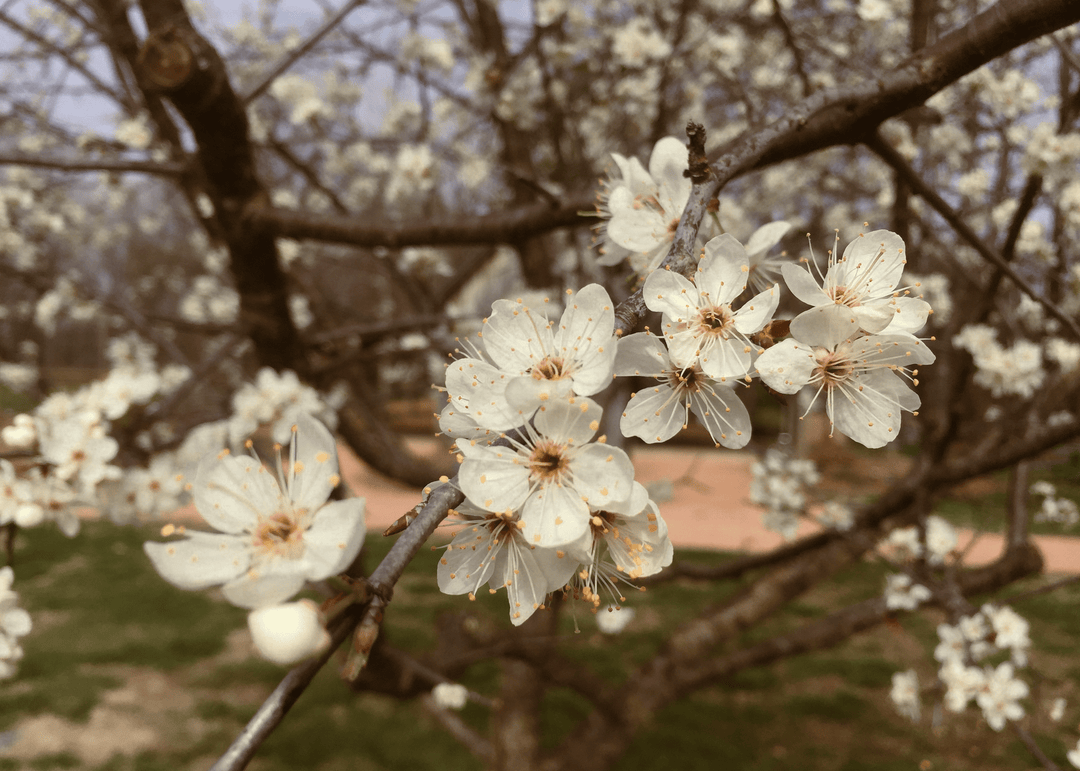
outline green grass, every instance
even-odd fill
[[[1000,471],[986,477],[994,482],[995,491],[977,495],[954,495],[939,499],[934,512],[956,525],[987,532],[1004,532],[1006,519],[1006,493],[1009,471]],[[1066,459],[1046,462],[1032,466],[1030,474],[1029,485],[1039,481],[1048,481],[1055,485],[1058,497],[1067,498],[1080,504],[1080,452],[1074,452]],[[1068,527],[1055,523],[1032,522],[1030,531],[1034,534],[1063,535],[1080,536],[1080,525]],[[1039,510],[1043,500],[1042,496],[1028,495],[1028,509],[1033,517]]]
[[[35,620],[18,676],[0,687],[0,730],[20,730],[49,716],[62,722],[57,737],[90,731],[107,718],[151,734],[149,743],[91,764],[62,741],[47,752],[21,761],[0,755],[0,768],[86,768],[95,771],[170,771],[208,768],[280,679],[283,670],[252,657],[244,637],[245,615],[212,592],[179,592],[156,578],[140,545],[156,531],[91,523],[72,541],[46,527],[19,535],[15,587]],[[932,677],[932,651],[938,615],[901,617],[899,623],[858,636],[841,648],[743,672],[664,709],[651,726],[634,738],[619,771],[718,769],[911,769],[930,759],[935,769],[1028,768],[1033,764],[1008,733],[994,734],[973,715],[949,716],[935,735],[926,724],[915,728],[894,713],[887,696],[893,672],[914,666],[927,683]],[[254,771],[361,769],[467,771],[481,766],[414,704],[375,694],[350,694],[329,665],[321,672],[252,763]],[[624,634],[612,639],[599,633],[588,609],[563,613],[559,645],[562,655],[589,667],[611,683],[622,683],[657,650],[673,627],[740,590],[739,581],[718,585],[676,581],[628,598],[638,615]],[[433,625],[441,613],[469,613],[483,627],[508,626],[505,595],[480,595],[476,602],[439,594],[434,577],[438,554],[424,549],[398,585],[382,634],[395,645],[420,655],[434,645]],[[1033,597],[1016,608],[1031,621],[1037,663],[1059,691],[1080,675],[1073,661],[1080,616],[1063,610],[1080,602],[1080,587],[1070,587],[1053,597]],[[752,641],[798,627],[882,590],[884,567],[861,562],[842,571],[745,636]],[[542,746],[554,748],[588,712],[588,704],[572,690],[552,687],[544,692]],[[469,669],[461,681],[494,699],[498,694],[498,664],[483,660]],[[1065,747],[1045,720],[1032,728],[1051,756],[1063,763]],[[471,703],[460,716],[478,731],[487,730],[488,710]],[[678,558],[716,565],[734,555],[683,550]],[[393,540],[371,536],[366,564],[374,566]]]

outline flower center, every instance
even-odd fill
[[[562,358],[549,356],[543,359],[540,363],[531,368],[530,373],[533,378],[537,380],[557,380],[567,376],[568,365]]]
[[[814,355],[819,366],[814,370],[815,378],[820,377],[824,382],[830,388],[847,380],[853,374],[855,365],[853,361],[840,352],[833,352],[823,348],[817,348]]]
[[[291,514],[283,512],[277,512],[268,517],[260,517],[253,533],[256,548],[268,554],[294,559],[299,557],[303,550],[303,530]]]
[[[669,385],[679,398],[683,398],[687,393],[697,393],[700,389],[701,371],[695,367],[688,367],[680,370],[671,370],[666,373]]]
[[[699,326],[702,333],[713,336],[718,336],[726,340],[729,336],[729,332],[733,327],[733,315],[727,306],[716,306],[700,311]]]
[[[850,307],[856,307],[861,305],[857,292],[845,286],[836,286],[826,291],[831,300],[833,300],[835,304]]]
[[[529,466],[531,480],[542,484],[555,483],[561,483],[563,476],[569,472],[569,460],[566,453],[565,445],[549,440],[544,440],[537,444],[530,455]]]

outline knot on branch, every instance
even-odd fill
[[[688,140],[688,169],[683,172],[684,176],[690,178],[694,184],[700,184],[706,181],[711,173],[708,160],[705,152],[706,132],[704,126],[689,120],[686,129]]]
[[[181,30],[175,27],[169,26],[150,33],[140,51],[137,60],[142,76],[158,90],[173,90],[183,85],[189,80],[196,68],[196,56]]]

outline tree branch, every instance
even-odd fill
[[[1080,324],[1036,290],[1016,272],[1005,258],[982,239],[974,231],[963,219],[934,189],[930,187],[902,156],[879,135],[875,135],[867,140],[866,145],[887,164],[903,177],[912,190],[929,203],[963,239],[985,259],[995,265],[1000,272],[1009,277],[1022,292],[1037,302],[1071,331],[1076,338],[1080,340]]]

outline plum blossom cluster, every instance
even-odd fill
[[[602,185],[598,196],[597,211],[602,221],[597,231],[601,265],[615,265],[625,260],[640,277],[647,277],[659,266],[671,243],[690,194],[691,182],[683,173],[686,167],[686,149],[684,143],[675,137],[664,137],[654,146],[647,169],[635,158],[627,158],[617,153],[610,154],[615,165]],[[780,221],[763,226],[753,233],[746,244],[750,270],[750,284],[757,293],[774,283],[784,259],[767,255],[790,229],[789,223]],[[713,220],[705,220],[702,236],[707,242],[713,235],[720,235]]]
[[[520,625],[545,603],[549,594],[564,589],[599,608],[603,592],[622,600],[620,582],[653,574],[670,563],[672,551],[665,524],[643,486],[635,482],[633,468],[626,453],[598,436],[603,409],[589,397],[603,389],[613,377],[617,352],[612,304],[604,288],[591,284],[570,297],[557,325],[523,302],[497,301],[480,334],[481,346],[448,365],[446,383],[448,403],[439,418],[443,431],[454,438],[461,462],[457,481],[468,500],[457,509],[457,523],[462,525],[440,561],[437,578],[442,592],[475,596],[482,587],[507,590],[512,622]]]
[[[996,329],[982,324],[966,325],[953,339],[953,345],[971,352],[976,368],[975,382],[990,391],[995,398],[1007,396],[1017,396],[1029,400],[1043,385],[1047,374],[1043,364],[1043,352],[1038,344],[1024,339],[1017,340],[1012,346],[1005,347],[998,342]]]
[[[687,426],[692,411],[717,445],[739,450],[751,440],[751,417],[733,389],[752,380],[753,361],[765,350],[753,340],[771,320],[779,301],[778,285],[773,285],[744,300],[751,264],[745,247],[727,233],[705,243],[693,281],[669,270],[656,270],[648,276],[642,289],[646,307],[662,314],[663,342],[648,332],[632,335],[621,341],[615,364],[615,375],[651,378],[658,382],[633,394],[622,415],[619,427],[625,436],[636,436],[648,443],[665,442]]]
[[[1030,488],[1031,494],[1042,496],[1042,502],[1040,508],[1035,515],[1035,522],[1053,522],[1069,527],[1080,521],[1080,511],[1076,502],[1068,498],[1058,496],[1056,488],[1052,483],[1045,481],[1039,481],[1032,484]]]
[[[806,459],[796,459],[778,448],[770,448],[760,461],[751,466],[752,478],[750,489],[750,501],[765,508],[763,515],[763,525],[768,529],[781,534],[788,541],[795,537],[800,518],[805,516],[808,503],[804,488],[816,485],[821,479],[813,461]]]
[[[928,567],[939,567],[944,565],[946,558],[955,551],[958,541],[958,534],[950,523],[938,516],[932,515],[926,518],[923,528],[915,527],[897,528],[891,531],[881,546],[881,551],[889,558],[900,563],[910,563],[916,560],[923,560]],[[898,573],[887,576],[885,595],[886,607],[891,610],[913,610],[932,596],[928,588],[916,582],[906,573]]]
[[[178,535],[178,540],[145,543],[144,548],[156,570],[167,581],[180,589],[197,590],[219,585],[227,601],[252,610],[248,625],[259,651],[271,661],[288,664],[321,652],[329,642],[318,610],[302,603],[284,604],[310,581],[320,581],[342,573],[356,558],[365,537],[365,501],[361,498],[328,501],[331,492],[340,482],[335,439],[327,428],[305,412],[296,416],[287,462],[278,453],[276,474],[271,473],[254,455],[234,455],[226,451],[204,460],[195,477],[192,493],[198,513],[218,532],[195,531],[169,525],[162,529],[163,536]]]
[[[921,400],[905,381],[917,385],[917,366],[932,363],[936,357],[915,334],[924,325],[931,310],[929,304],[899,286],[906,261],[904,241],[893,232],[879,230],[860,235],[845,248],[842,257],[830,250],[826,273],[815,277],[816,262],[811,257],[809,268],[788,264],[781,269],[787,286],[798,299],[812,307],[791,320],[790,336],[763,352],[755,364],[764,383],[780,393],[795,394],[807,385],[814,387],[814,401],[821,395],[832,427],[869,448],[879,448],[897,438],[903,411],[917,413]]]
[[[933,655],[940,664],[938,676],[945,689],[943,700],[946,711],[963,712],[973,699],[993,730],[1001,730],[1007,720],[1017,720],[1025,714],[1019,701],[1029,694],[1028,684],[1016,677],[1016,669],[1027,665],[1030,643],[1028,623],[1010,608],[985,604],[979,611],[959,618],[955,624],[941,624],[938,628],[939,643]],[[979,662],[1001,653],[1008,652],[1010,659],[994,666],[987,664],[979,666]]]
[[[72,393],[56,392],[40,403],[31,414],[17,415],[2,437],[9,445],[30,452],[30,458],[17,470],[8,460],[0,461],[0,524],[13,523],[19,527],[33,527],[50,520],[56,522],[64,533],[73,537],[79,530],[79,521],[73,507],[95,503],[102,491],[116,484],[123,474],[121,468],[113,464],[119,445],[110,434],[112,422],[126,415],[134,407],[144,407],[156,398],[168,395],[191,375],[187,368],[174,366],[158,369],[153,359],[153,346],[130,336],[113,340],[106,351],[114,366],[104,379],[95,381]]]
[[[279,373],[270,367],[263,367],[258,372],[253,383],[246,383],[237,390],[232,399],[233,414],[228,423],[228,430],[231,444],[237,444],[252,434],[259,426],[269,424],[273,440],[281,444],[287,442],[298,417],[302,414],[316,417],[332,429],[337,425],[336,409],[341,404],[336,394],[324,397],[311,387],[301,383],[296,373],[287,369]]]
[[[17,639],[26,635],[31,631],[32,623],[30,615],[18,605],[18,594],[11,589],[15,574],[10,566],[0,567],[0,679],[12,678],[15,674],[18,661],[23,657],[23,651]]]

